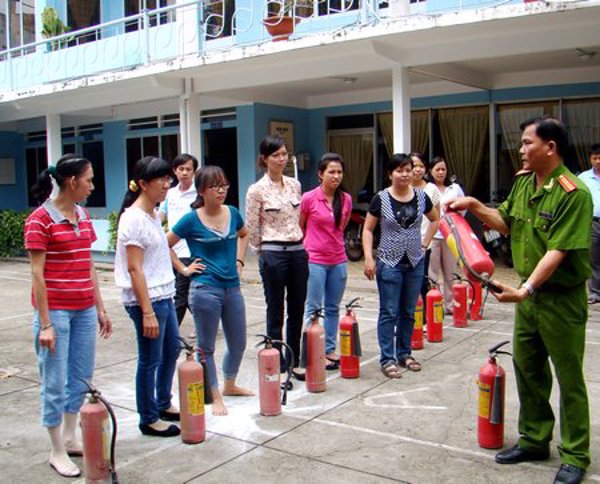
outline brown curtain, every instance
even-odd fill
[[[411,151],[415,151],[423,153],[427,152],[429,141],[429,112],[426,110],[419,111],[411,111]]]
[[[355,201],[359,190],[363,188],[366,182],[373,160],[373,143],[371,135],[353,134],[349,135],[331,135],[329,138],[329,147],[330,151],[340,154],[344,160],[345,164],[345,168],[343,184],[345,188],[351,195]]]
[[[575,149],[578,165],[581,170],[585,170],[590,168],[589,155],[589,149],[591,145],[600,142],[600,101],[580,101],[576,102],[565,102],[564,107],[565,123],[569,132],[570,141]]]
[[[393,153],[393,113],[379,113],[378,116],[378,120],[381,133],[382,133],[384,142],[388,156],[391,157]]]
[[[451,171],[459,177],[467,193],[471,193],[474,186],[482,164],[488,139],[489,111],[488,106],[450,109],[439,109],[439,117],[440,131],[445,154]]]
[[[500,106],[498,110],[502,140],[502,142],[510,159],[513,168],[515,172],[521,169],[521,159],[519,151],[521,135],[520,124],[526,120],[535,117],[539,117],[544,115],[544,110],[543,106],[516,107],[517,106]]]

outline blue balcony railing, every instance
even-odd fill
[[[214,50],[232,49],[239,46],[246,46],[272,41],[262,21],[271,11],[284,7],[297,21],[292,39],[325,32],[332,32],[355,27],[388,22],[392,20],[392,13],[387,1],[373,0],[238,0],[231,2],[224,0],[191,0],[184,3],[151,10],[21,46],[0,51],[0,92],[21,90],[49,83],[99,74],[104,72],[127,69],[189,55],[203,56]],[[481,9],[511,3],[522,3],[522,0],[429,0],[412,3],[407,0],[406,9],[401,15],[434,15],[471,9]],[[235,9],[229,12],[227,7],[235,3]]]

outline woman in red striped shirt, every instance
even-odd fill
[[[49,465],[63,477],[76,477],[82,473],[79,468],[69,457],[82,454],[82,447],[76,436],[77,415],[83,402],[86,387],[82,379],[91,380],[95,363],[96,329],[99,324],[99,334],[106,339],[112,333],[111,323],[105,312],[91,255],[91,246],[96,237],[89,214],[77,204],[86,200],[94,188],[92,166],[89,160],[75,155],[65,155],[53,166],[42,172],[32,190],[34,197],[43,204],[31,213],[25,224],[25,247],[29,252],[32,274],[32,301],[35,308],[33,326],[35,346],[40,371],[42,424],[48,430],[52,446]],[[59,186],[58,195],[51,201],[52,179]]]

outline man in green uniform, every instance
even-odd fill
[[[555,419],[549,400],[552,386],[552,375],[548,358],[552,361],[560,389],[560,420],[561,442],[558,449],[562,464],[554,483],[580,483],[590,462],[590,431],[588,398],[583,373],[583,363],[586,325],[588,313],[586,283],[591,271],[589,260],[592,218],[592,199],[585,185],[563,165],[562,158],[568,145],[566,130],[556,119],[539,118],[523,122],[520,153],[528,170],[519,174],[507,200],[497,209],[487,207],[472,197],[463,197],[448,205],[453,210],[467,209],[501,233],[510,233],[514,266],[523,284],[517,289],[498,282],[502,292],[494,295],[500,302],[517,302],[514,328],[513,359],[520,402],[519,425],[520,438],[517,445],[496,454],[496,463],[507,464],[548,459]]]

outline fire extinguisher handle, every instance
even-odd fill
[[[285,382],[282,385],[282,395],[281,404],[286,406],[287,402],[287,392],[293,388],[291,381],[292,374],[295,363],[294,353],[291,347],[285,342],[281,340],[272,340],[272,344],[273,343],[281,344],[286,350],[283,354],[285,362],[286,362],[287,374]]]
[[[498,351],[500,348],[509,343],[510,343],[510,340],[505,340],[492,347],[488,350],[489,355],[493,355],[501,353],[502,352]]]
[[[345,305],[346,309],[349,310],[353,308],[360,307],[360,305],[358,304],[361,298],[360,299],[360,296],[354,298]]]

